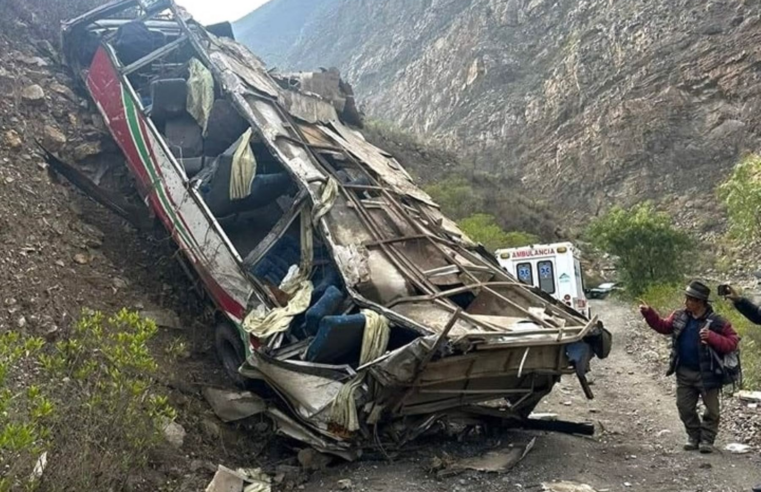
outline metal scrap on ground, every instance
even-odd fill
[[[437,476],[442,477],[454,475],[462,472],[466,470],[471,470],[492,473],[505,473],[509,471],[523,459],[533,448],[537,438],[533,438],[529,443],[523,446],[517,446],[490,451],[481,456],[458,460],[448,465],[437,472]]]
[[[208,402],[217,416],[224,422],[231,422],[240,420],[265,412],[267,408],[266,402],[256,395],[250,392],[239,392],[210,387],[204,387],[202,392],[205,398]]]
[[[205,490],[205,492],[271,492],[271,479],[259,469],[239,469],[235,471],[220,465],[217,472],[212,480]]]
[[[468,238],[415,183],[394,157],[369,143],[355,127],[361,124],[351,88],[332,71],[309,74],[280,74],[268,71],[258,57],[217,29],[218,36],[181,14],[171,0],[116,0],[63,25],[64,60],[80,77],[125,157],[142,197],[176,242],[185,271],[206,291],[220,314],[215,336],[218,353],[231,380],[245,387],[249,378],[265,382],[279,397],[265,409],[280,433],[347,460],[359,457],[366,446],[400,447],[428,430],[438,421],[477,420],[513,426],[534,425],[526,418],[564,374],[575,374],[592,398],[585,377],[592,357],[608,357],[611,336],[595,318],[590,319],[503,271],[492,254]],[[132,217],[92,182],[79,180],[74,184],[124,217]],[[553,425],[555,430],[590,433],[591,426]],[[499,411],[481,406],[486,401],[501,401]]]
[[[588,485],[574,482],[564,481],[559,482],[543,483],[542,486],[544,491],[549,492],[596,492],[595,489]]]

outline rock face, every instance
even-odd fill
[[[244,39],[271,64],[294,70],[336,66],[353,85],[368,115],[435,138],[449,148],[468,155],[480,170],[515,178],[513,182],[580,221],[614,203],[625,205],[655,198],[679,214],[685,209],[674,201],[677,196],[700,201],[710,214],[715,212],[715,188],[743,152],[756,149],[760,142],[761,94],[760,74],[761,6],[751,1],[656,0],[644,3],[633,0],[391,0],[367,2],[336,0],[323,4],[309,20],[292,27],[275,41],[282,45],[289,36],[290,49],[268,57],[271,40],[250,30]],[[265,12],[258,11],[240,23],[274,21],[298,0],[273,0]]]

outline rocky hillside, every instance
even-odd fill
[[[628,204],[654,197],[675,212],[694,211],[681,220],[706,232],[716,227],[717,215],[713,190],[742,152],[759,147],[761,39],[761,6],[754,0],[655,0],[651,2],[594,0],[392,0],[369,2],[337,0],[326,4],[305,22],[292,26],[280,36],[271,37],[264,31],[247,33],[246,38],[271,64],[297,70],[336,65],[354,85],[370,116],[439,140],[451,149],[466,153],[480,170],[512,178],[513,189],[522,188],[538,198],[548,198],[560,211],[580,221],[615,203]],[[272,23],[296,4],[297,0],[275,0],[242,22]],[[284,44],[288,40],[291,48],[272,50],[267,47]]]

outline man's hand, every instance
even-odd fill
[[[709,328],[705,327],[700,330],[699,335],[701,340],[703,344],[707,344],[710,333]]]
[[[724,296],[725,298],[731,300],[729,301],[735,302],[741,299],[740,295],[735,288],[731,286],[727,286],[728,290],[728,294]]]
[[[638,300],[639,304],[640,313],[644,315],[645,313],[651,309],[649,305],[643,300],[640,299]]]

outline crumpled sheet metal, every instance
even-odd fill
[[[278,434],[284,435],[305,443],[311,446],[318,451],[340,457],[348,461],[352,461],[358,459],[362,454],[361,448],[352,447],[349,443],[337,441],[320,437],[309,429],[281,411],[277,409],[269,409],[268,414],[277,424],[277,430]]]
[[[368,252],[366,248],[352,244],[347,246],[337,245],[334,248],[334,257],[339,265],[341,265],[341,270],[348,285],[353,286],[370,280],[370,274],[368,262]]]
[[[392,160],[384,156],[377,148],[366,142],[362,136],[339,122],[335,121],[329,125],[334,129],[321,125],[320,129],[327,135],[362,161],[376,173],[383,182],[397,190],[402,194],[409,196],[432,206],[437,206],[429,195],[415,186],[407,173],[402,167],[394,168]]]
[[[533,448],[536,442],[536,436],[525,445],[489,451],[483,455],[459,460],[443,470],[440,471],[436,474],[441,477],[455,474],[467,470],[471,470],[488,473],[507,473],[522,460]]]
[[[252,88],[274,98],[279,96],[280,89],[266,73],[263,63],[252,53],[248,49],[233,41],[208,34],[212,41],[209,51],[210,57],[215,64],[238,77]]]
[[[209,492],[271,492],[271,478],[260,469],[239,469],[236,471],[220,465],[213,479],[204,491]]]
[[[225,423],[241,420],[266,411],[267,407],[267,403],[258,396],[250,392],[233,391],[211,387],[204,387],[202,391],[205,398],[212,408],[215,414]]]
[[[437,334],[425,337],[420,337],[409,344],[392,352],[372,365],[368,369],[373,377],[383,385],[390,387],[412,383],[417,373],[417,370],[426,355],[434,346],[438,338]]]
[[[296,367],[284,362],[277,362],[255,351],[248,361],[249,365],[264,376],[269,383],[282,391],[287,397],[292,405],[302,417],[308,419],[313,418],[331,406],[343,385],[343,381],[301,371]],[[350,379],[347,374],[346,379]]]
[[[338,115],[335,108],[330,104],[315,97],[311,97],[297,92],[285,90],[281,92],[281,99],[286,109],[295,117],[309,123],[327,123],[338,119]]]
[[[327,101],[339,112],[343,112],[346,105],[346,95],[342,92],[340,73],[336,70],[326,70],[328,71],[316,72],[285,73],[275,74],[275,77],[281,80],[289,82],[293,80],[297,81],[298,87],[301,92],[311,95],[315,95]]]

